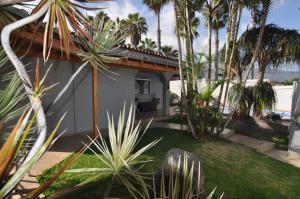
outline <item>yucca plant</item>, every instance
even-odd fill
[[[60,120],[55,128],[47,139],[45,143],[42,144],[37,153],[36,153],[27,161],[19,168],[15,171],[13,170],[16,166],[15,158],[17,158],[23,146],[25,140],[29,134],[30,130],[34,127],[36,116],[36,114],[33,114],[33,109],[29,110],[31,111],[24,112],[17,123],[2,147],[0,151],[0,194],[0,199],[5,198],[16,186],[19,182],[27,173],[31,168],[40,158],[48,148],[52,142],[59,127],[63,119]]]
[[[237,107],[236,110],[238,116],[248,116],[250,115],[250,111],[253,104],[254,103],[253,88],[252,86],[245,86],[244,84],[240,83],[236,83],[230,88],[228,96],[228,101],[231,107]]]
[[[20,116],[26,106],[26,104],[21,102],[23,102],[25,97],[25,93],[23,88],[21,82],[16,74],[14,74],[13,77],[9,77],[9,82],[6,87],[2,90],[0,88],[0,148],[7,137],[7,130],[9,133],[11,129],[7,126],[7,123],[11,122],[11,121]]]
[[[263,82],[258,84],[253,87],[253,96],[254,102],[253,107],[255,116],[259,118],[263,117],[262,116],[262,110],[265,109],[272,109],[273,107],[276,102],[276,94],[270,82]]]
[[[104,194],[103,198],[107,198],[111,191],[112,185],[117,182],[123,185],[134,198],[148,198],[150,197],[146,194],[147,186],[144,180],[144,176],[140,172],[140,168],[144,161],[139,160],[139,157],[145,152],[155,145],[160,140],[156,140],[141,148],[137,149],[137,145],[145,133],[150,123],[147,126],[143,132],[141,132],[141,122],[135,123],[135,110],[131,104],[128,115],[127,121],[125,121],[126,111],[125,107],[120,113],[116,130],[113,116],[111,120],[108,114],[108,134],[109,138],[107,142],[102,136],[99,131],[99,141],[90,139],[92,143],[91,147],[87,147],[92,151],[99,160],[105,164],[105,168],[93,168],[73,169],[66,172],[79,173],[93,173],[93,179],[96,179],[104,175],[109,175],[111,179]]]
[[[160,180],[160,187],[156,187],[155,179],[153,177],[153,194],[152,198],[155,199],[204,199],[202,198],[210,199],[213,197],[216,190],[216,187],[206,198],[204,192],[200,190],[201,178],[201,168],[200,170],[201,162],[192,162],[191,165],[189,164],[187,154],[183,154],[185,155],[179,157],[177,163],[172,156],[169,162],[171,166],[166,172],[170,172],[168,174],[164,173],[164,169],[162,169]],[[197,169],[198,173],[194,172],[195,167],[199,167]],[[220,199],[223,197],[223,193],[220,197]],[[195,183],[195,178],[197,179]]]

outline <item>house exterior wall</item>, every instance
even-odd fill
[[[100,129],[107,129],[107,111],[114,116],[115,122],[117,121],[120,111],[126,101],[127,107],[135,102],[135,80],[136,76],[143,76],[146,78],[151,79],[151,92],[160,99],[158,109],[162,110],[163,98],[163,86],[161,78],[165,76],[159,73],[143,72],[136,69],[132,69],[115,67],[111,67],[110,70],[118,75],[116,76],[106,73],[105,75],[101,72],[98,73],[98,113],[99,119],[98,123]],[[76,134],[84,132],[90,132],[92,129],[92,66],[86,66],[80,73],[63,96],[53,107],[47,117],[48,132],[54,128],[60,118],[67,112],[59,131],[60,132],[67,129],[65,135]],[[47,61],[50,63],[45,66],[41,66],[42,72],[43,74],[48,69],[51,63],[52,67],[46,79],[45,86],[50,86],[59,83],[44,96],[42,101],[45,109],[49,105],[66,84],[72,75],[80,65],[76,63],[61,61]],[[26,58],[23,63],[28,64],[27,68],[34,81],[36,58]],[[166,89],[164,92],[167,92],[167,97],[169,97],[168,91]],[[111,78],[113,76],[115,80]]]

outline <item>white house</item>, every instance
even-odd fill
[[[114,80],[104,73],[95,70],[90,66],[86,66],[83,70],[77,77],[65,94],[53,107],[47,115],[48,132],[53,129],[62,115],[66,112],[68,112],[62,124],[61,129],[68,129],[66,134],[78,134],[84,132],[88,132],[95,131],[96,125],[101,129],[107,128],[107,110],[117,118],[125,102],[129,105],[133,104],[137,105],[140,116],[143,112],[156,112],[162,114],[167,115],[169,111],[169,96],[168,81],[178,70],[178,62],[176,58],[165,56],[154,52],[131,48],[125,46],[121,46],[110,52],[111,56],[115,56],[121,58],[111,63],[106,63],[110,68],[111,71],[117,74]],[[43,107],[47,107],[53,100],[82,62],[77,55],[79,50],[78,46],[74,45],[70,48],[71,55],[68,60],[66,55],[61,53],[59,38],[55,34],[50,58],[45,65],[40,66],[43,74],[51,64],[52,66],[46,81],[45,86],[50,86],[59,82],[59,85],[50,90],[42,99]],[[34,81],[36,60],[43,57],[42,52],[44,30],[42,28],[35,34],[33,29],[28,28],[26,29],[20,29],[12,34],[13,44],[18,44],[13,47],[19,57],[26,55],[22,60]],[[25,13],[17,11],[16,15],[22,15]]]

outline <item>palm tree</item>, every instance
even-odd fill
[[[226,2],[222,2],[222,5],[217,8],[214,13],[212,20],[212,29],[214,33],[215,41],[215,55],[214,59],[215,67],[215,80],[218,80],[219,70],[219,29],[223,28],[226,26],[228,19],[228,9],[227,4]]]
[[[296,63],[296,62],[300,61],[300,47],[299,49],[300,41],[300,34],[295,30],[291,30],[278,27],[272,24],[270,24],[265,26],[263,35],[262,39],[261,48],[257,54],[257,58],[259,69],[259,73],[257,83],[258,84],[262,83],[264,78],[265,69],[269,66],[277,67],[278,65],[292,62]],[[252,57],[255,48],[255,44],[259,35],[260,30],[261,26],[257,28],[253,28],[245,32],[241,37],[239,41],[240,49],[248,56]]]
[[[178,57],[178,51],[177,49],[173,49],[173,46],[167,45],[162,46],[162,50],[161,48],[163,54],[166,56]]]
[[[200,34],[199,34],[198,30],[197,30],[200,24],[200,20],[196,15],[196,10],[197,10],[195,5],[197,1],[189,1],[183,0],[185,1],[177,1],[178,10],[179,18],[179,26],[180,36],[181,36],[184,41],[185,39],[186,54],[190,54],[190,55],[194,54],[193,45],[193,43],[194,39],[198,38]]]
[[[179,73],[181,81],[181,86],[182,94],[181,98],[186,111],[188,124],[193,137],[196,139],[198,139],[198,138],[195,132],[195,129],[192,123],[189,111],[187,104],[186,95],[185,82],[183,73],[182,56],[182,51],[180,35],[179,26],[179,14],[176,0],[173,0],[174,12],[175,18],[176,32],[178,47],[178,52],[179,58],[178,62],[179,68]]]
[[[214,0],[209,0],[211,1],[206,1],[203,7],[202,8],[202,14],[204,15],[205,19],[205,23],[208,29],[208,73],[207,80],[209,84],[211,81],[211,77],[212,59],[212,33],[214,16],[218,16],[221,8],[220,8],[223,2],[224,1]],[[214,18],[217,19],[217,17]]]
[[[141,41],[141,42],[142,45],[139,47],[146,50],[155,51],[157,47],[156,43],[150,38],[145,38],[145,39]]]
[[[170,2],[170,0],[144,0],[144,4],[147,5],[150,9],[154,11],[154,12],[157,16],[157,36],[158,52],[161,53],[161,34],[160,19],[160,15],[162,8]]]
[[[132,46],[136,48],[139,44],[141,40],[142,34],[146,34],[148,30],[148,27],[145,18],[140,16],[139,13],[128,14],[128,19],[125,19],[127,20],[121,23],[124,23],[124,27],[128,30],[128,33],[130,37],[131,43]]]

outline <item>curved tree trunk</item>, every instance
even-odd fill
[[[157,13],[157,20],[158,24],[157,35],[158,48],[158,52],[161,53],[161,35],[160,20],[160,9]]]
[[[270,1],[268,1],[268,2],[264,4],[263,9],[263,13],[262,20],[263,18],[261,25],[259,34],[256,45],[255,50],[253,54],[253,57],[249,65],[244,79],[244,82],[245,84],[249,76],[250,72],[253,68],[258,56],[258,54],[260,50],[263,38],[263,36],[267,20],[267,19],[269,12],[270,5]]]
[[[178,15],[177,4],[176,0],[173,0],[174,11],[175,17],[176,29],[176,33],[178,45],[179,63],[179,72],[181,81],[181,85],[182,95],[181,97],[186,111],[188,124],[193,137],[196,139],[198,139],[197,135],[196,135],[194,127],[192,123],[187,105],[186,96],[185,82],[183,74],[182,63],[182,51],[180,37],[178,23]]]
[[[45,114],[39,96],[33,96],[34,90],[31,82],[24,65],[23,64],[16,55],[10,45],[10,36],[13,31],[37,20],[47,13],[50,4],[49,0],[38,12],[22,19],[14,22],[4,27],[1,34],[1,42],[4,49],[8,57],[14,66],[19,76],[23,83],[26,93],[30,100],[31,105],[37,114],[36,116],[38,137],[26,158],[23,164],[27,163],[34,155],[44,143],[47,133],[47,127]]]
[[[214,62],[215,66],[215,80],[218,80],[219,68],[219,30],[217,27],[215,30],[214,28],[215,42],[215,58]]]

